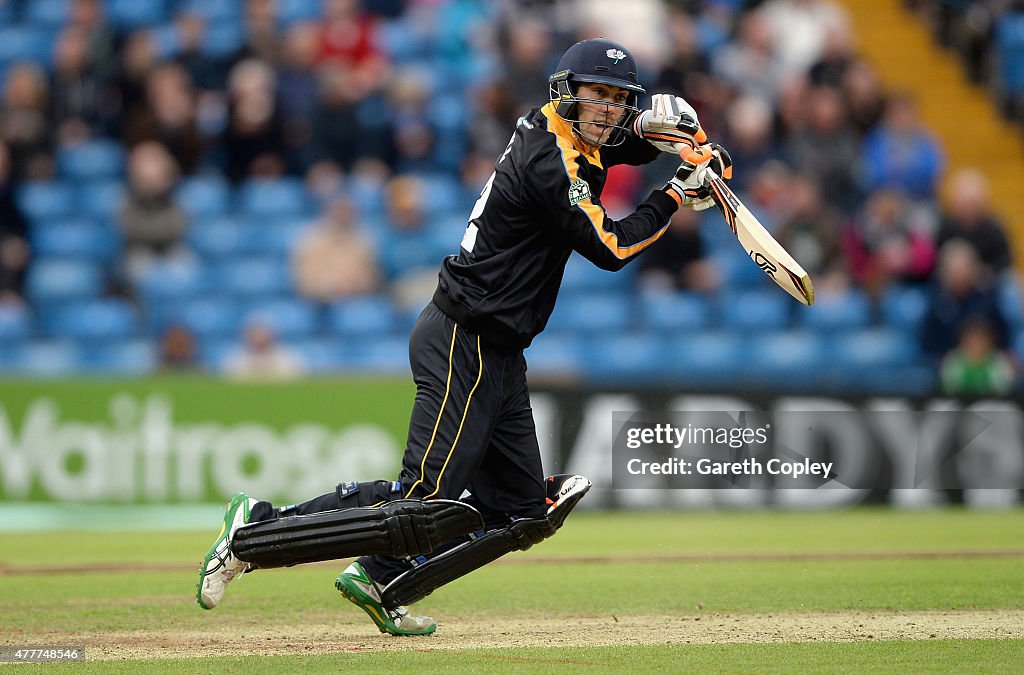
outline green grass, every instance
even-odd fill
[[[1024,584],[1020,583],[1024,527],[1024,511],[974,512],[957,509],[921,512],[863,509],[820,513],[773,512],[577,513],[556,537],[526,553],[516,554],[434,593],[421,604],[424,611],[442,619],[489,621],[490,617],[687,617],[811,613],[1012,610],[1024,610]],[[184,659],[68,664],[77,672],[229,672],[378,670],[460,672],[542,672],[557,668],[606,671],[759,671],[857,672],[862,670],[1014,672],[1024,660],[1024,640],[871,640],[818,643],[681,644],[589,647],[583,634],[578,646],[433,649],[430,640],[379,642],[362,615],[339,599],[331,586],[338,566],[317,565],[247,574],[216,612],[202,612],[194,603],[195,566],[217,529],[214,522],[208,532],[135,533],[79,532],[0,535],[0,564],[11,568],[139,563],[139,571],[0,574],[0,645],[40,641],[50,634],[79,636],[86,645],[91,635],[127,634],[137,630],[192,633],[233,625],[241,632],[271,623],[301,633],[304,625],[334,626],[389,651],[269,656],[208,656]],[[1017,555],[913,557],[913,553],[961,553],[1015,550]],[[808,554],[805,558],[756,560],[761,555]],[[840,557],[868,552],[881,557]],[[735,629],[742,640],[743,621]]]

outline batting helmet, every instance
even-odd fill
[[[569,48],[560,59],[556,72],[549,76],[549,96],[557,114],[578,129],[579,120],[577,103],[582,101],[622,108],[624,112],[615,124],[594,123],[600,126],[612,127],[612,131],[602,145],[617,145],[623,142],[634,117],[640,112],[637,104],[639,95],[646,92],[637,80],[637,67],[634,59],[627,49],[621,45],[604,37],[580,41]],[[578,86],[581,82],[604,84],[625,89],[630,93],[625,104],[577,97]]]

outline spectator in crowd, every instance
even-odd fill
[[[270,322],[257,314],[248,318],[243,329],[243,343],[226,356],[223,366],[223,373],[230,378],[241,380],[283,380],[296,378],[304,373],[305,365],[299,354],[278,342],[277,335]]]
[[[269,63],[278,63],[280,45],[277,16],[277,0],[245,0],[243,27],[243,45],[229,58],[229,67],[233,67],[242,61],[254,59]]]
[[[187,73],[181,65],[168,63],[156,67],[146,78],[146,106],[124,130],[124,139],[129,146],[144,141],[158,141],[171,153],[179,167],[185,174],[190,175],[199,168],[204,155],[204,142],[197,127],[195,93]]]
[[[0,137],[6,144],[10,154],[11,172],[15,178],[43,179],[53,175],[52,140],[50,118],[49,91],[45,73],[41,67],[32,62],[20,62],[12,66],[4,77],[3,104],[0,110]]]
[[[118,39],[115,29],[105,20],[103,0],[72,0],[69,12],[68,25],[82,30],[85,37],[87,49],[87,60],[99,80],[105,83],[112,82],[116,76],[118,67],[118,57],[117,53]]]
[[[941,214],[940,226],[936,240],[939,247],[954,239],[964,240],[973,247],[980,261],[987,269],[987,274],[1002,275],[1011,265],[1011,251],[1003,225],[991,210],[988,181],[982,173],[975,169],[968,168],[956,171],[949,180],[948,198]]]
[[[552,71],[552,41],[549,27],[538,19],[516,15],[513,20],[503,25],[506,43],[502,52],[504,56],[504,70],[503,85],[510,93],[514,102],[514,109],[517,116],[526,113],[533,104],[537,85],[548,81],[547,77]]]
[[[793,173],[786,183],[788,187],[774,230],[775,237],[809,274],[818,288],[848,285],[848,279],[840,243],[842,216],[832,204],[823,198],[820,180],[813,174]]]
[[[282,131],[290,172],[303,173],[310,167],[312,160],[313,119],[318,105],[319,87],[316,67],[320,45],[320,33],[317,24],[310,22],[297,22],[288,28],[284,36],[282,63],[278,70],[276,98],[281,118]]]
[[[159,369],[165,372],[176,373],[193,371],[198,368],[196,337],[184,326],[180,324],[173,324],[166,329],[160,339],[159,348]]]
[[[428,85],[430,75],[413,67],[396,72],[388,89],[389,106],[393,112],[393,145],[395,152],[393,167],[397,173],[428,172],[445,162],[445,158],[435,156],[437,133],[427,114],[427,107],[432,93]]]
[[[380,247],[381,262],[384,272],[390,280],[393,297],[399,306],[412,308],[428,301],[437,283],[436,266],[444,254],[439,252],[427,220],[427,205],[423,182],[412,175],[400,175],[390,179],[385,187],[385,203],[387,222],[384,239]]]
[[[1015,370],[1013,362],[1007,355],[996,348],[996,337],[992,327],[983,320],[970,320],[962,327],[958,346],[943,357],[940,368],[940,380],[943,393],[950,395],[980,396],[985,395],[1005,395],[1012,391],[1015,381]]]
[[[314,114],[312,151],[314,162],[329,160],[348,172],[362,159],[372,158],[389,164],[393,156],[391,122],[386,106],[382,101],[372,102],[366,99],[366,92],[353,79],[351,69],[339,62],[322,65],[319,72],[321,91],[317,108]]]
[[[376,18],[364,11],[359,0],[324,0],[319,59],[321,63],[329,62],[342,64],[349,69],[361,88],[368,92],[372,91],[387,79],[388,63],[378,44]]]
[[[249,177],[278,177],[284,173],[286,150],[280,116],[277,107],[275,71],[268,63],[253,59],[239,62],[231,71],[228,84],[229,92],[228,120],[222,142],[227,156],[226,172],[231,181],[238,182]]]
[[[734,175],[732,186],[734,191],[742,193],[749,189],[754,176],[764,164],[779,157],[780,151],[772,126],[772,108],[761,99],[754,97],[743,97],[737,99],[729,108],[726,118],[725,144],[734,162]]]
[[[830,87],[838,90],[842,89],[845,77],[851,66],[856,60],[856,54],[851,33],[846,30],[834,30],[825,35],[820,56],[810,67],[807,74],[811,85],[815,87]]]
[[[883,187],[900,189],[914,199],[930,201],[935,198],[937,180],[944,166],[944,159],[940,143],[924,125],[920,117],[916,102],[907,94],[896,94],[888,101],[881,125],[864,138],[861,160],[861,169],[865,188],[869,193]]]
[[[935,248],[932,236],[933,226],[930,209],[913,203],[905,194],[895,189],[879,189],[868,197],[861,210],[844,232],[843,237],[844,253],[853,276],[871,296],[878,298],[891,283],[918,283],[926,281],[933,270],[935,259]]]
[[[0,304],[22,302],[23,296],[25,275],[30,258],[30,250],[28,242],[28,222],[19,207],[15,198],[14,181],[11,172],[10,154],[6,145],[0,142]]]
[[[124,241],[124,265],[126,277],[134,284],[144,277],[155,260],[185,260],[190,256],[183,240],[188,224],[186,213],[174,202],[173,193],[179,174],[175,160],[162,145],[154,141],[146,141],[136,146],[131,152],[128,165],[128,193],[119,211],[119,221]]]
[[[771,33],[774,52],[785,70],[792,74],[806,73],[814,63],[818,61],[824,53],[830,36],[835,35],[841,36],[850,32],[849,18],[841,5],[833,0],[774,0],[764,4],[764,17]]]
[[[807,123],[805,128],[796,130],[787,137],[785,155],[794,167],[804,174],[816,176],[822,186],[824,200],[839,207],[845,214],[852,214],[860,200],[859,188],[853,168],[857,163],[860,149],[858,140],[853,130],[846,122],[844,104],[839,92],[832,88],[818,87],[809,91],[806,101]]]
[[[132,33],[126,37],[119,53],[119,65],[116,78],[116,89],[118,93],[120,137],[123,143],[131,144],[139,141],[145,126],[149,124],[150,112],[147,94],[147,81],[159,63],[153,34],[149,31],[140,30]]]
[[[842,89],[849,118],[860,137],[876,128],[881,121],[887,105],[887,95],[875,68],[862,59],[855,59],[843,73]]]
[[[666,28],[669,36],[669,52],[658,77],[657,85],[651,91],[668,92],[681,96],[693,106],[702,121],[709,116],[707,108],[713,97],[710,71],[710,64],[706,55],[701,51],[697,24],[695,18],[686,12],[677,9],[670,11]]]
[[[785,77],[786,69],[776,57],[771,29],[761,9],[748,12],[740,17],[735,41],[726,43],[711,55],[712,73],[730,85],[739,96],[757,98],[770,105],[775,101]]]
[[[656,245],[640,258],[639,284],[643,289],[658,290],[680,290],[709,293],[717,289],[720,281],[718,272],[708,256],[700,233],[701,213],[687,209],[678,209],[670,220],[668,229]]]
[[[204,48],[207,35],[207,26],[204,17],[197,13],[182,13],[175,19],[174,28],[178,49],[173,61],[183,68],[194,87],[200,92],[200,96],[207,95],[223,87],[225,78],[224,65],[217,59],[209,55]]]
[[[56,126],[58,139],[62,145],[74,144],[107,131],[105,122],[109,123],[110,112],[109,107],[110,96],[89,62],[88,37],[84,29],[74,26],[62,30],[56,41],[51,89],[52,93],[53,122]]]
[[[933,286],[928,308],[921,326],[921,341],[924,352],[937,363],[951,350],[956,347],[965,328],[970,322],[983,321],[992,333],[992,341],[997,349],[1006,350],[1009,339],[1006,319],[999,306],[997,294],[993,287],[984,285],[980,271],[980,263],[972,247],[966,242],[959,240],[951,240],[944,245],[939,254],[938,273]]]
[[[298,291],[304,297],[325,303],[372,292],[378,288],[381,276],[377,265],[375,252],[369,240],[359,231],[357,214],[349,199],[342,198],[334,201],[319,220],[314,223],[298,243],[292,255],[292,268]]]

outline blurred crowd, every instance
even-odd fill
[[[434,287],[439,256],[455,252],[471,205],[505,145],[518,115],[546,102],[547,78],[564,48],[581,38],[606,35],[634,50],[647,91],[681,94],[695,107],[709,136],[729,149],[735,163],[734,187],[814,279],[822,305],[861,300],[873,325],[885,322],[887,301],[910,288],[923,300],[912,325],[922,354],[949,393],[1007,393],[1017,382],[1013,348],[1019,312],[1006,301],[1017,287],[1004,225],[991,210],[986,179],[972,167],[947,167],[941,145],[922,123],[913,98],[884,88],[875,67],[861,58],[843,7],[832,0],[635,0],[630,1],[456,0],[138,0],[164,19],[132,25],[113,20],[103,0],[66,0],[66,18],[53,24],[51,57],[5,63],[0,108],[0,303],[33,305],[25,284],[35,260],[33,219],[18,199],[25,187],[67,179],[61,158],[84,145],[109,141],[124,151],[123,186],[110,210],[119,253],[104,269],[103,294],[128,300],[146,314],[144,284],[171,266],[195,265],[203,228],[212,227],[198,201],[210,191],[261,198],[281,185],[299,185],[303,226],[289,239],[286,264],[294,292],[318,306],[371,294],[386,295],[399,307],[412,309],[424,303]],[[629,280],[635,293],[717,295],[728,292],[732,275],[715,254],[715,233],[725,231],[715,214],[684,211],[678,213],[666,238],[639,260]],[[302,357],[277,343],[272,326],[255,311],[242,323],[245,339],[221,364],[232,375],[302,373]],[[675,163],[667,156],[650,166],[613,168],[602,201],[618,217],[669,176]],[[179,321],[146,323],[162,339],[161,360],[170,370],[195,366],[198,346]],[[27,24],[41,11],[34,0],[0,0],[12,25]],[[246,225],[261,227],[259,214]]]

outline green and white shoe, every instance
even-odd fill
[[[205,557],[200,569],[196,599],[202,609],[210,610],[219,605],[224,595],[227,584],[241,573],[249,569],[249,564],[234,557],[230,547],[235,530],[248,521],[252,507],[257,502],[243,493],[237,493],[229,500],[221,530]]]
[[[429,635],[435,632],[437,625],[430,617],[410,616],[406,607],[399,607],[389,610],[383,607],[380,600],[380,590],[378,586],[358,562],[354,562],[336,579],[335,586],[347,599],[365,611],[375,623],[381,632],[399,636]]]

